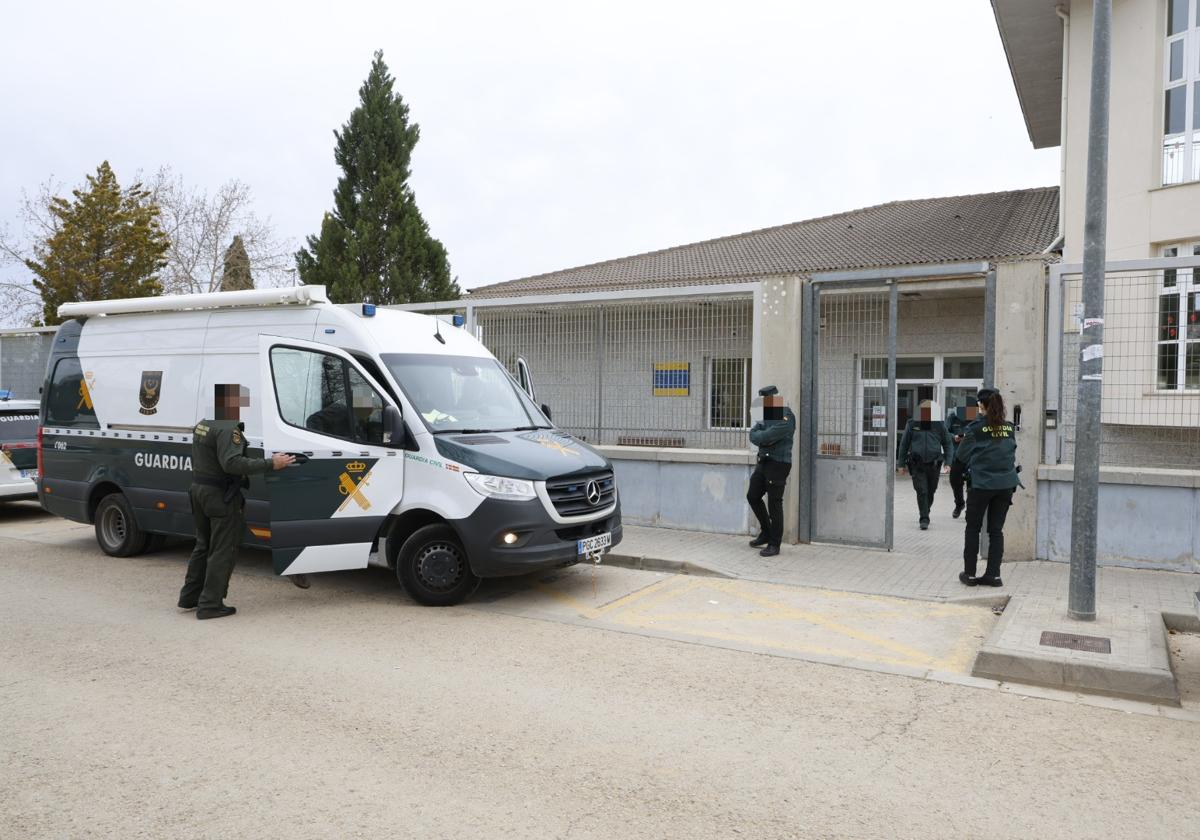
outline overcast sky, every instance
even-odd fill
[[[98,2],[8,3],[0,33],[0,224],[15,225],[20,194],[51,177],[72,186],[107,158],[123,183],[167,164],[192,185],[213,188],[234,177],[252,186],[256,210],[296,243],[317,229],[336,180],[332,132],[348,118],[375,49],[381,49],[421,130],[412,183],[430,229],[448,248],[453,272],[465,288],[895,200],[1057,184],[1059,151],[1031,149],[988,0],[793,0],[789,2],[418,3],[103,3]]]

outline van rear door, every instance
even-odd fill
[[[264,452],[268,457],[276,451],[298,455],[298,463],[267,475],[273,557],[276,574],[296,574],[365,567],[385,519],[403,492],[403,450],[384,443],[384,408],[395,403],[347,352],[327,345],[284,337],[261,335],[260,342]]]

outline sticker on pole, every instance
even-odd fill
[[[1082,334],[1088,329],[1098,326],[1102,327],[1104,323],[1104,318],[1089,318],[1080,320],[1080,333]]]
[[[1104,357],[1104,346],[1097,344],[1084,347],[1081,352],[1081,361],[1086,362]]]

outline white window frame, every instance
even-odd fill
[[[1200,296],[1200,272],[1192,268],[1173,269],[1175,281],[1173,286],[1167,286],[1165,270],[1160,276],[1160,284],[1154,307],[1154,348],[1152,373],[1155,393],[1174,394],[1200,391],[1200,386],[1188,387],[1186,383],[1187,350],[1189,345],[1200,345],[1200,339],[1189,339],[1187,318],[1189,314],[1187,307],[1190,293]],[[1159,386],[1158,379],[1159,370],[1158,361],[1159,347],[1171,344],[1177,345],[1177,353],[1175,387],[1163,388]],[[1178,300],[1178,315],[1177,334],[1175,339],[1161,340],[1161,298],[1168,295],[1176,296]],[[1164,246],[1161,250],[1162,257],[1200,256],[1200,241],[1192,241]]]
[[[897,354],[897,361],[904,359],[921,359],[934,358],[933,378],[896,379],[897,390],[904,385],[932,386],[934,398],[943,414],[938,420],[946,420],[944,415],[946,404],[945,396],[947,388],[974,388],[978,390],[982,385],[982,379],[945,378],[945,359],[983,358],[982,354],[954,351],[945,353],[923,353]],[[887,431],[867,430],[863,428],[863,413],[865,406],[865,389],[870,388],[881,388],[886,392],[888,379],[863,379],[863,373],[865,362],[880,359],[886,360],[885,356],[865,356],[858,359],[856,374],[858,385],[856,392],[855,415],[855,454],[862,457],[864,439],[868,437],[886,437]],[[897,436],[903,432],[903,428],[896,428]]]
[[[747,431],[750,427],[750,399],[748,392],[751,386],[752,358],[738,355],[708,357],[706,361],[707,387],[705,394],[705,404],[706,426],[707,430],[716,431]],[[743,387],[741,391],[742,395],[742,418],[748,424],[744,426],[717,426],[713,425],[712,407],[714,392],[716,386],[715,361],[742,361]]]
[[[1200,181],[1200,128],[1197,124],[1200,93],[1200,0],[1188,0],[1188,26],[1179,33],[1169,36],[1169,17],[1171,0],[1163,0],[1166,12],[1165,17],[1161,104],[1163,109],[1161,120],[1163,143],[1161,177],[1163,186]],[[1165,130],[1167,92],[1182,85],[1184,92],[1184,129],[1182,133],[1167,134]],[[1176,42],[1183,45],[1183,71],[1180,79],[1171,80],[1171,48]]]

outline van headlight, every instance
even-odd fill
[[[521,500],[531,500],[537,497],[532,481],[496,476],[486,475],[468,472],[463,474],[468,482],[480,495],[516,501]]]

